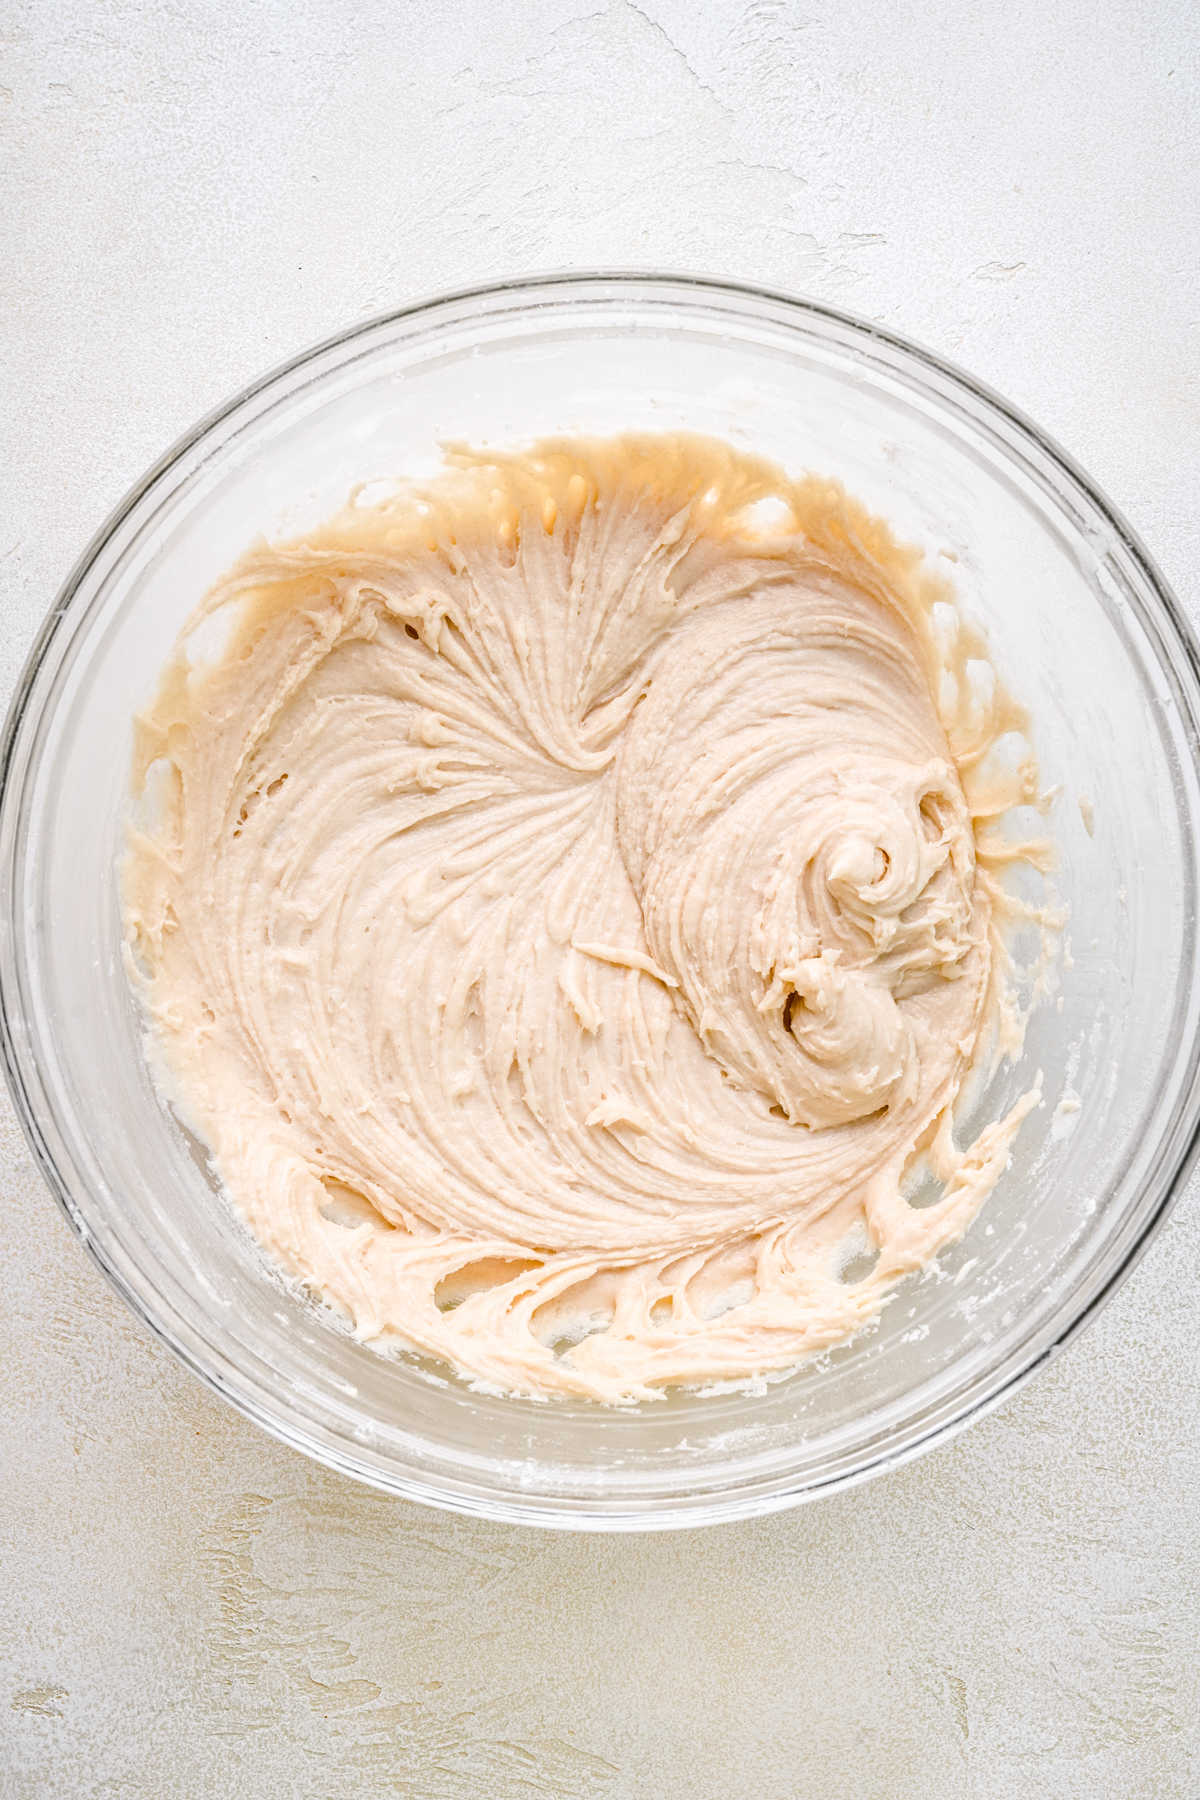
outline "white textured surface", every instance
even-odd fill
[[[167,442],[244,380],[339,325],[440,288],[525,270],[593,264],[695,267],[800,290],[886,322],[965,362],[1066,442],[1131,517],[1198,616],[1200,32],[1188,0],[1104,0],[696,5],[694,0],[478,0],[471,5],[214,0],[10,0],[0,20],[0,265],[8,353],[0,362],[0,670],[6,694],[55,587],[90,531]],[[791,1516],[676,1538],[602,1540],[537,1535],[442,1517],[358,1491],[272,1443],[205,1394],[125,1312],[54,1212],[6,1107],[0,1122],[4,1288],[0,1446],[0,1794],[4,1800],[342,1797],[765,1800],[1193,1800],[1200,1791],[1200,1203],[1190,1193],[1141,1267],[1085,1338],[1004,1410],[912,1469]]]

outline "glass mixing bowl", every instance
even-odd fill
[[[128,1302],[209,1385],[287,1443],[383,1489],[464,1511],[560,1526],[663,1528],[767,1511],[853,1483],[911,1457],[996,1403],[1078,1330],[1128,1271],[1179,1189],[1197,1146],[1198,650],[1178,607],[1134,535],[1084,475],[1004,403],[927,353],[829,309],[743,288],[679,278],[589,276],[522,282],[444,298],[348,331],[265,378],[194,430],[136,488],[86,551],[40,633],[7,722],[0,807],[0,989],[6,1069],[31,1146],[71,1223]],[[996,1117],[1044,1070],[1046,1101],[1019,1133],[1011,1167],[962,1242],[898,1290],[875,1327],[821,1361],[750,1392],[675,1395],[631,1411],[488,1396],[439,1369],[364,1348],[268,1267],[151,1082],[121,957],[117,879],[134,717],[194,603],[257,533],[290,533],[333,512],[357,482],[432,469],[441,440],[503,445],[549,433],[678,428],[716,433],[785,465],[835,475],[906,538],[949,558],[964,607],[985,625],[1001,675],[1031,710],[1043,778],[1062,789],[1051,816],[1070,934],[1057,997],[1034,1013],[1020,1067],[998,1071],[972,1105],[973,1118]]]

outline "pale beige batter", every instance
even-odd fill
[[[349,1314],[359,1335],[425,1351],[501,1389],[623,1401],[675,1384],[786,1369],[874,1316],[894,1282],[960,1234],[999,1175],[1033,1094],[961,1150],[950,1121],[964,1078],[1003,1018],[1000,865],[1017,857],[1002,815],[1037,798],[1036,772],[996,748],[1023,725],[942,585],[831,483],[800,481],[711,441],[674,437],[558,442],[509,458],[455,455],[442,478],[380,507],[353,506],[311,539],[251,552],[206,601],[139,726],[135,784],[142,805],[125,871],[126,944],[174,1099],[209,1146],[226,1187],[271,1256]],[[919,1162],[945,1184],[937,1203],[915,1210],[902,1195]],[[879,1251],[868,1274],[842,1278],[851,1250]]]

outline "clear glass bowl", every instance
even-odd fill
[[[563,1526],[663,1528],[767,1511],[855,1482],[913,1456],[996,1403],[1075,1332],[1130,1269],[1185,1177],[1197,1140],[1197,745],[1200,723],[1196,645],[1172,597],[1133,534],[1083,474],[1003,402],[925,352],[825,308],[746,289],[679,278],[592,276],[522,282],[438,300],[351,330],[264,379],[198,427],[143,480],[92,543],[56,601],[27,666],[6,727],[0,807],[0,989],[6,1069],[29,1140],[72,1225],[129,1303],[200,1376],[262,1426],[324,1462],[396,1493],[474,1513]],[[814,1365],[751,1393],[677,1395],[630,1412],[481,1395],[439,1369],[383,1357],[356,1342],[271,1272],[151,1083],[120,955],[117,880],[133,718],[194,602],[257,533],[290,532],[335,510],[354,483],[433,467],[441,440],[507,444],[548,433],[673,427],[717,433],[799,470],[832,473],[908,538],[950,557],[964,606],[986,625],[1001,674],[1032,710],[1043,775],[1063,790],[1052,817],[1070,933],[1059,998],[1035,1013],[1020,1068],[1000,1071],[974,1104],[975,1117],[996,1116],[1043,1069],[1047,1103],[1022,1128],[1011,1168],[961,1244],[899,1290],[873,1330]]]

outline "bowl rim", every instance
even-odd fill
[[[630,1531],[681,1529],[764,1515],[855,1486],[915,1459],[1000,1405],[1096,1318],[1156,1237],[1200,1156],[1200,1096],[1194,1075],[1186,1131],[1176,1120],[1170,1166],[1158,1172],[1159,1200],[1102,1278],[1076,1288],[1067,1316],[1013,1353],[986,1391],[961,1398],[901,1443],[873,1451],[855,1466],[791,1486],[784,1479],[765,1490],[753,1485],[636,1501],[611,1510],[594,1500],[551,1494],[523,1500],[506,1493],[483,1497],[454,1481],[380,1470],[339,1443],[305,1428],[277,1398],[274,1411],[251,1378],[230,1380],[134,1290],[110,1248],[94,1233],[47,1141],[30,1086],[39,1074],[37,1060],[19,1039],[12,906],[2,903],[0,915],[0,1060],[21,1128],[41,1174],[76,1236],[130,1309],[206,1386],[279,1441],[379,1490],[464,1515],[559,1529]],[[840,308],[759,284],[688,272],[613,267],[544,272],[445,290],[374,315],[330,334],[271,367],[208,412],[176,439],[123,496],[88,541],[55,596],[19,672],[0,735],[0,863],[8,900],[24,837],[19,816],[18,754],[36,680],[55,658],[60,668],[69,651],[79,589],[128,518],[159,483],[211,434],[245,406],[324,356],[403,322],[473,303],[486,308],[511,298],[531,311],[539,294],[546,305],[559,305],[592,289],[609,289],[645,299],[673,297],[679,305],[764,303],[789,318],[823,322],[847,332],[858,347],[878,343],[997,416],[1099,515],[1145,588],[1166,633],[1200,691],[1200,642],[1178,600],[1138,536],[1106,494],[1057,441],[983,381],[918,342]],[[1200,773],[1200,733],[1191,733],[1193,767]]]

